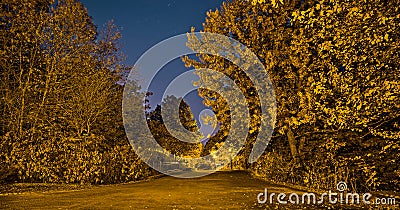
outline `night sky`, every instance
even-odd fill
[[[96,25],[100,28],[107,22],[112,19],[116,25],[122,29],[122,49],[127,57],[127,64],[133,65],[142,54],[151,47],[161,41],[176,35],[189,32],[192,26],[198,31],[202,30],[202,24],[205,20],[207,11],[219,8],[224,0],[136,0],[132,1],[124,0],[80,0],[88,9],[89,13],[93,18]],[[160,103],[163,92],[171,81],[182,72],[187,71],[180,59],[177,59],[163,68],[156,77],[151,86],[150,89],[154,94],[151,99],[151,105],[153,108]],[[196,90],[185,97],[185,101],[189,104],[196,119],[201,111],[206,108],[201,103],[202,99],[198,96]]]

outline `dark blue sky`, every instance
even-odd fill
[[[133,65],[144,52],[154,45],[163,40],[179,34],[189,32],[192,26],[195,27],[196,31],[202,30],[202,24],[205,20],[207,11],[219,8],[224,0],[128,0],[80,0],[88,9],[89,13],[93,18],[95,23],[98,27],[102,27],[105,23],[112,19],[114,20],[116,25],[122,28],[122,49],[127,57],[127,64]],[[181,73],[187,70],[178,58],[163,68],[157,76],[150,87],[150,91],[154,92],[154,96],[152,96],[151,104],[154,108],[156,104],[160,103],[161,97],[169,82]],[[195,117],[205,108],[201,103],[201,99],[197,95],[196,91],[188,95],[185,99],[190,106]]]
[[[114,19],[116,25],[122,27],[123,41],[123,49],[127,56],[128,63],[134,64],[137,59],[149,48],[155,44],[169,37],[183,33],[189,32],[193,25],[198,32],[202,28],[202,24],[205,20],[207,11],[219,8],[223,1],[221,0],[131,0],[133,1],[125,0],[80,0],[88,9],[90,14],[93,18],[95,23],[100,27],[108,21]]]

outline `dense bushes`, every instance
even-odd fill
[[[9,172],[3,174],[2,181],[40,182],[53,183],[66,183],[97,184],[118,183],[142,179],[149,176],[153,171],[137,157],[129,144],[111,146],[105,143],[104,137],[91,135],[83,137],[79,139],[73,138],[56,138],[49,140],[44,140],[40,143],[31,143],[27,142],[23,143],[10,139],[7,137],[2,137],[2,148],[0,158],[2,162],[1,170]]]
[[[301,153],[301,160],[297,165],[292,159],[284,139],[275,138],[261,159],[252,166],[251,171],[254,175],[267,180],[276,181],[301,185],[315,189],[335,189],[338,182],[342,181],[346,182],[350,190],[358,191],[393,190],[400,190],[399,174],[400,170],[396,163],[400,157],[398,152],[400,147],[399,141],[387,141],[380,139],[372,139],[364,145],[356,144],[351,144],[357,141],[356,137],[349,132],[347,138],[333,138],[327,135],[322,135],[318,137],[309,137]]]

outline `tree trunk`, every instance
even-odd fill
[[[304,158],[304,146],[306,138],[305,137],[301,137],[299,144],[298,153],[300,161]]]
[[[288,128],[287,132],[287,136],[289,144],[289,145],[293,159],[297,164],[298,161],[298,153],[297,149],[296,142],[293,131],[292,132],[291,128]]]

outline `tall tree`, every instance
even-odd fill
[[[286,1],[284,6],[279,6],[275,3],[253,4],[249,1],[234,1],[223,4],[221,10],[207,13],[207,19],[203,26],[205,32],[210,32],[222,34],[238,40],[252,50],[264,64],[274,86],[278,104],[276,128],[278,132],[286,135],[289,142],[291,152],[294,160],[298,161],[298,155],[296,137],[301,136],[301,132],[306,130],[315,123],[315,115],[311,105],[308,76],[304,69],[293,65],[293,61],[297,61],[301,58],[291,52],[291,39],[299,30],[295,23],[291,23],[291,14],[295,11],[308,9],[314,1]],[[249,134],[243,156],[247,158],[250,152],[251,146],[258,133],[260,123],[259,114],[260,107],[257,93],[248,77],[236,66],[220,57],[201,54],[199,63],[194,60],[185,59],[188,66],[193,66],[197,69],[208,68],[222,72],[234,80],[246,97],[252,117]],[[221,108],[223,103],[212,91],[200,90],[199,94],[205,99],[205,104],[221,104]],[[229,111],[216,110],[223,115],[222,119],[228,119]]]
[[[122,63],[124,59],[120,52],[118,41],[121,35],[111,21],[100,36],[86,8],[79,1],[73,0],[46,1],[42,0],[28,1],[19,1],[7,0],[1,2],[0,53],[1,82],[0,87],[1,94],[0,147],[1,171],[5,170],[23,181],[68,182],[89,182],[96,183],[135,179],[148,170],[141,170],[141,165],[124,136],[120,106],[122,98],[122,74],[127,68]],[[122,160],[116,161],[119,155],[123,156]],[[117,165],[114,170],[109,163]],[[123,173],[114,171],[119,169],[124,170]],[[112,181],[110,177],[118,177]]]
[[[338,167],[344,167],[368,178],[353,178],[361,182],[363,186],[369,189],[382,185],[389,186],[398,186],[399,182],[381,177],[394,177],[399,174],[399,167],[392,164],[398,158],[399,140],[399,62],[398,53],[399,43],[397,26],[399,22],[399,11],[395,1],[384,1],[378,0],[367,2],[345,1],[289,1],[261,0],[259,1],[234,1],[223,4],[221,10],[209,12],[204,27],[204,31],[222,34],[238,40],[252,50],[263,63],[273,82],[277,99],[278,111],[275,135],[284,134],[288,140],[290,151],[295,162],[299,162],[306,139],[315,138],[318,134],[322,139],[318,150],[328,152],[316,158],[328,168],[327,173],[336,173]],[[185,58],[186,65],[193,66],[197,69],[208,68],[223,72],[239,85],[247,100],[256,105],[250,105],[251,115],[256,114],[257,100],[252,94],[252,84],[240,71],[236,66],[221,57],[199,54],[200,62]],[[203,97],[206,103],[213,104],[221,103],[214,92],[200,89],[199,94]],[[257,120],[252,120],[251,128],[257,128]],[[343,171],[348,175],[333,177],[337,178],[349,176],[349,172]],[[355,163],[354,169],[345,165]],[[225,114],[229,114],[224,109],[217,109]],[[313,170],[322,169],[317,164]],[[386,168],[385,172],[375,168]],[[377,161],[367,161],[372,158]]]
[[[295,44],[304,47],[296,52],[305,56],[309,55],[313,57],[311,64],[307,68],[315,73],[311,83],[313,98],[315,102],[313,106],[318,113],[319,120],[324,122],[324,130],[332,130],[330,139],[338,135],[341,140],[329,141],[334,144],[326,144],[333,154],[346,153],[356,151],[354,155],[348,155],[347,161],[360,166],[355,170],[367,177],[363,182],[362,186],[371,189],[381,188],[392,189],[399,189],[400,183],[397,178],[400,173],[400,169],[394,162],[399,159],[400,137],[400,127],[398,123],[400,118],[400,81],[400,62],[399,53],[400,43],[398,26],[400,22],[400,11],[397,5],[397,1],[391,0],[387,1],[377,0],[360,2],[356,1],[334,1],[321,1],[314,7],[302,12],[293,12],[293,19],[300,24],[303,29],[294,39]]]
[[[45,28],[48,21],[48,14],[50,1],[37,1],[20,3],[15,1],[3,1],[1,4],[1,47],[0,51],[1,55],[0,65],[2,77],[1,84],[1,106],[2,110],[1,127],[1,134],[7,133],[17,138],[21,138],[30,133],[29,129],[34,127],[34,122],[40,103],[40,96],[45,78],[43,74],[43,69],[45,65],[45,61],[42,50],[43,39],[42,32]]]

